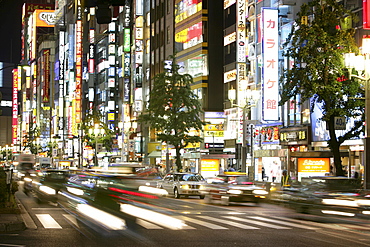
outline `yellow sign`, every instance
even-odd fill
[[[202,159],[201,162],[201,171],[219,171],[219,160],[217,159]]]
[[[298,158],[298,172],[316,172],[325,173],[330,171],[330,158]]]
[[[204,126],[204,130],[207,131],[220,131],[224,130],[224,125],[222,124],[208,124]]]
[[[224,131],[204,131],[204,136],[207,137],[224,137]]]
[[[115,119],[115,113],[108,113],[108,121],[114,121]]]

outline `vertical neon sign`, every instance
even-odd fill
[[[13,144],[17,144],[18,143],[17,138],[18,140],[18,73],[21,72],[17,69],[14,69],[13,72],[13,83],[12,102],[12,142]]]
[[[279,80],[278,75],[278,45],[279,40],[278,31],[278,10],[274,9],[264,8],[262,10],[262,29],[263,61],[263,119],[266,121],[274,121],[279,120],[278,102],[279,98],[278,84]]]

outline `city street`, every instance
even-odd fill
[[[334,246],[370,246],[370,222],[362,219],[347,219],[323,218],[316,216],[298,214],[282,206],[264,203],[259,205],[249,204],[225,206],[204,204],[203,200],[194,197],[185,199],[161,198],[156,202],[156,211],[182,221],[186,224],[180,229],[172,229],[163,223],[140,219],[135,219],[122,214],[122,219],[126,221],[127,229],[114,231],[108,230],[86,218],[77,218],[74,214],[63,209],[58,204],[48,203],[38,204],[34,198],[26,196],[23,192],[17,192],[17,196],[25,207],[33,221],[28,224],[29,229],[18,233],[0,235],[0,246]]]

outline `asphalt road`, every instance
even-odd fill
[[[88,218],[81,218],[57,204],[49,203],[38,204],[35,199],[19,192],[17,196],[25,207],[31,217],[34,227],[18,233],[0,235],[0,246],[35,246],[40,247],[69,246],[151,246],[274,246],[370,246],[370,221],[361,219],[325,218],[315,216],[298,214],[291,210],[278,205],[261,203],[260,205],[248,204],[225,206],[204,204],[203,200],[196,198],[181,199],[167,198],[162,198],[156,201],[152,212],[147,215],[154,215],[158,213],[182,220],[186,225],[179,229],[173,229],[164,222],[139,219],[120,214],[121,218],[125,220],[128,229],[111,231]]]

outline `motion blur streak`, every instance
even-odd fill
[[[76,195],[82,195],[84,194],[83,190],[76,188],[67,187],[67,191]]]
[[[158,199],[158,197],[157,196],[149,195],[145,194],[132,191],[124,190],[112,187],[107,188],[112,191],[113,191],[125,194],[136,196],[144,197],[152,199]]]
[[[321,212],[325,214],[337,215],[346,216],[352,217],[356,215],[355,214],[351,213],[342,212],[338,211],[322,210]]]
[[[362,211],[362,213],[366,215],[370,215],[370,211]]]
[[[87,201],[78,197],[77,197],[73,195],[71,195],[67,193],[59,191],[58,194],[65,197],[73,200],[80,203],[87,203]]]
[[[140,186],[139,189],[139,191],[155,194],[163,196],[168,195],[168,192],[166,190],[152,187],[144,186]]]
[[[176,219],[170,216],[152,211],[150,210],[144,209],[131,205],[125,204],[121,204],[120,208],[122,212],[142,219],[161,225],[174,230],[182,229],[187,226],[182,220]]]
[[[332,199],[323,199],[322,202],[324,204],[332,205],[347,206],[354,207],[358,207],[358,203],[355,201],[346,200]]]
[[[47,194],[52,195],[56,194],[56,191],[53,189],[47,186],[41,186],[40,185],[39,190]]]
[[[86,204],[78,204],[77,207],[77,211],[78,211],[82,214],[89,217],[105,226],[106,227],[112,230],[122,230],[126,228],[126,224],[125,221],[117,217],[98,209]]]

